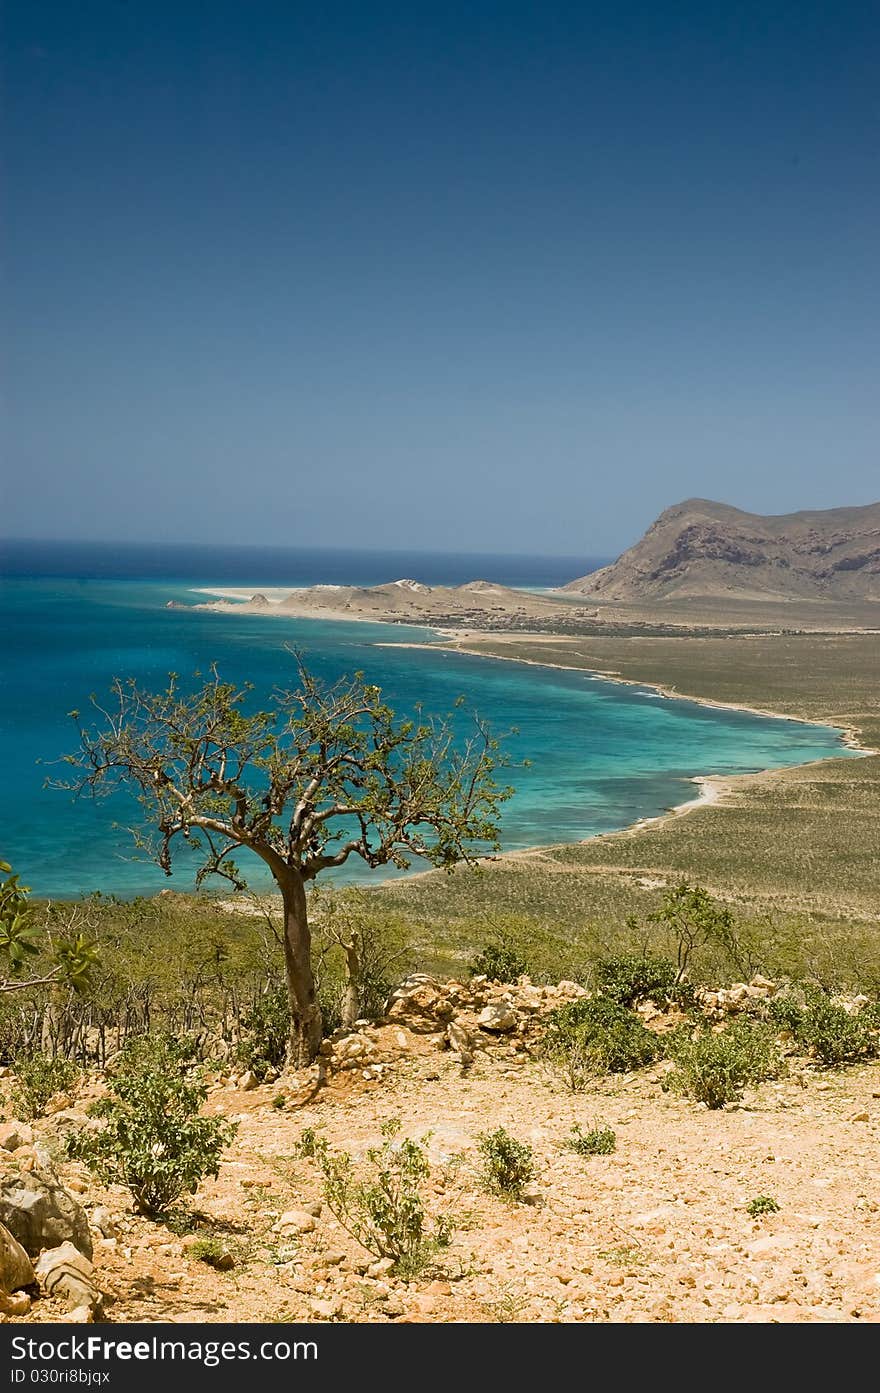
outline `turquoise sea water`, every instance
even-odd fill
[[[0,826],[0,858],[11,861],[37,894],[67,896],[98,890],[124,896],[192,886],[191,868],[183,861],[170,882],[151,864],[135,859],[126,827],[138,821],[138,805],[124,793],[95,803],[42,787],[45,776],[64,772],[46,763],[75,745],[70,709],[86,709],[90,693],[105,693],[114,677],[133,675],[145,684],[160,685],[172,669],[184,677],[216,660],[224,677],[253,681],[259,694],[293,683],[292,661],[285,644],[301,649],[309,666],[328,678],[361,669],[397,711],[447,712],[461,693],[499,734],[517,728],[504,742],[514,761],[531,760],[531,766],[510,771],[517,792],[502,814],[505,849],[582,839],[661,812],[696,792],[688,780],[697,774],[743,772],[804,762],[845,752],[836,730],[701,706],[578,673],[384,644],[433,641],[430,631],[394,626],[334,623],[166,608],[170,598],[189,607],[201,599],[192,586],[230,585],[228,576],[206,575],[197,581],[7,577],[0,588],[4,635],[4,660],[0,697],[0,765],[5,783]],[[262,864],[247,868],[252,883],[260,883]]]

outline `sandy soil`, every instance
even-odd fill
[[[572,1095],[506,1041],[480,1053],[469,1076],[428,1037],[405,1034],[408,1041],[382,1078],[365,1081],[357,1068],[299,1107],[294,1085],[277,1083],[244,1093],[223,1085],[211,1094],[210,1109],[240,1119],[240,1131],[217,1179],[198,1194],[201,1225],[227,1244],[235,1266],[216,1272],[190,1253],[191,1239],[130,1215],[122,1191],[90,1191],[90,1201],[104,1200],[117,1217],[118,1237],[98,1242],[95,1258],[100,1283],[117,1297],[108,1316],[114,1321],[305,1320],[387,1321],[840,1322],[880,1320],[880,1187],[876,1162],[880,1123],[880,1066],[873,1064],[825,1075],[799,1066],[790,1077],[747,1094],[742,1105],[716,1112],[661,1091],[661,1068],[599,1083],[589,1093]],[[400,1118],[407,1135],[431,1135],[430,1206],[456,1217],[459,1227],[437,1270],[409,1284],[367,1267],[370,1259],[325,1208],[313,1164],[294,1155],[296,1141],[308,1125],[359,1157],[391,1116]],[[530,1203],[512,1204],[484,1193],[477,1175],[476,1135],[499,1124],[534,1147],[539,1169]],[[586,1127],[598,1121],[615,1129],[618,1147],[612,1155],[583,1158],[563,1148],[563,1141],[575,1121]],[[313,1231],[278,1230],[279,1217],[288,1210],[313,1211]],[[759,1194],[776,1198],[780,1212],[753,1220],[744,1206]],[[39,1319],[64,1319],[63,1313],[41,1300]],[[271,1105],[280,1093],[287,1099],[284,1112]]]

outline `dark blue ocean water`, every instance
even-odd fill
[[[378,583],[406,574],[434,583],[454,583],[478,577],[518,585],[552,586],[590,568],[585,559],[426,557],[371,553],[267,553],[252,551],[157,554],[149,549],[4,547],[0,594],[4,638],[0,706],[0,765],[4,779],[0,832],[0,858],[11,862],[38,894],[66,896],[97,890],[125,895],[192,886],[192,866],[183,860],[172,881],[134,855],[126,827],[138,822],[138,805],[124,793],[96,803],[43,787],[45,777],[64,771],[49,763],[76,744],[68,711],[87,708],[90,693],[105,694],[114,676],[136,676],[143,684],[160,685],[172,670],[185,677],[215,661],[226,678],[252,681],[259,695],[294,682],[289,644],[301,650],[309,666],[329,679],[361,669],[401,714],[420,702],[426,712],[447,713],[461,694],[501,734],[517,727],[504,744],[518,765],[509,774],[517,792],[503,812],[505,848],[572,841],[653,815],[692,796],[695,774],[743,772],[798,763],[843,752],[838,731],[711,708],[571,672],[389,645],[434,640],[431,631],[402,627],[196,611],[200,589],[239,583],[251,588],[323,583]],[[262,864],[248,869],[253,883],[261,883]]]

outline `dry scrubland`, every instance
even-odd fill
[[[94,1268],[55,1266],[41,1282],[0,1301],[0,1320],[69,1320],[78,1289],[113,1321],[877,1321],[880,1317],[880,1198],[876,1162],[880,1118],[878,892],[880,756],[871,756],[729,781],[719,804],[586,843],[501,857],[476,872],[432,873],[370,890],[357,902],[374,938],[372,1023],[334,1032],[316,1069],[285,1074],[253,1050],[268,1028],[252,1014],[279,968],[277,944],[260,908],[173,895],[125,906],[101,900],[88,909],[106,947],[98,995],[5,1003],[0,1020],[10,1058],[38,1047],[88,1061],[110,1059],[124,1039],[161,1028],[202,1039],[211,1081],[203,1114],[239,1124],[218,1169],[172,1217],[142,1217],[125,1187],[104,1181],[65,1144],[99,1125],[89,1108],[114,1081],[92,1064],[22,1122],[20,1080],[6,1069],[0,1147],[0,1200],[14,1216],[27,1175],[54,1170],[89,1217]],[[579,639],[467,636],[470,651],[581,666],[686,694],[847,725],[864,746],[880,746],[880,655],[871,634],[726,634],[708,637]],[[706,887],[733,912],[733,950],[704,940],[692,963],[693,982],[813,976],[827,988],[867,993],[841,1010],[820,992],[820,1009],[832,1011],[832,1046],[854,1029],[848,1013],[862,1010],[867,1034],[842,1062],[774,1013],[775,988],[764,980],[698,999],[686,1023],[676,992],[660,1010],[642,998],[598,1032],[600,1050],[614,1040],[656,1041],[644,1057],[572,1075],[546,1048],[549,1015],[564,1002],[583,1003],[584,988],[559,978],[596,983],[597,958],[645,949],[676,955],[676,932],[653,917],[681,878]],[[417,1183],[428,1221],[452,1220],[451,1240],[408,1276],[370,1253],[341,1225],[326,1191],[314,1142],[351,1153],[358,1174],[391,1120],[423,1146],[431,1170]],[[739,1082],[722,1106],[710,1106],[695,1084],[678,1093],[693,1039],[714,1049],[713,1023],[733,1042],[739,1011],[748,1037]],[[534,1170],[518,1197],[489,1192],[481,1168],[480,1135],[500,1127],[530,1152]],[[468,978],[464,966],[493,939],[522,961],[531,976],[514,987]],[[319,975],[331,1026],[343,986],[339,958],[324,935],[317,912]],[[615,1134],[602,1154],[579,1154],[568,1146],[573,1127]],[[384,987],[416,969],[436,971],[437,982],[414,980],[383,1018]],[[715,1064],[714,1082],[726,1077],[733,1055]]]
[[[124,1188],[101,1186],[83,1165],[65,1158],[64,1137],[89,1129],[88,1105],[107,1085],[93,1075],[75,1094],[54,1099],[29,1134],[20,1124],[2,1129],[2,1144],[19,1143],[14,1155],[0,1153],[0,1201],[7,1170],[51,1163],[89,1215],[94,1252],[88,1280],[111,1321],[472,1321],[843,1322],[880,1320],[880,1202],[875,1161],[880,1112],[880,1067],[870,1062],[830,1071],[789,1047],[783,1075],[746,1088],[738,1103],[713,1109],[663,1088],[673,1066],[665,1062],[593,1077],[574,1093],[540,1054],[547,1012],[583,997],[576,986],[442,985],[423,980],[408,984],[383,1022],[335,1036],[322,1088],[314,1073],[284,1076],[262,1086],[228,1068],[215,1073],[205,1112],[239,1123],[216,1179],[203,1183],[190,1210],[164,1222],[138,1217]],[[366,1250],[338,1221],[313,1154],[315,1139],[351,1153],[357,1170],[391,1118],[400,1120],[402,1135],[423,1141],[430,1171],[417,1185],[429,1229],[440,1215],[451,1223],[449,1241],[408,1277]],[[532,1171],[515,1195],[488,1191],[479,1137],[499,1126],[530,1151]],[[749,1024],[773,997],[772,984],[761,982],[703,1001],[711,1016]],[[11,1319],[69,1320],[72,1298],[57,1289]],[[611,1132],[610,1149],[584,1156],[567,1146],[574,1126]],[[661,1052],[681,1013],[644,1007],[640,1012]]]
[[[650,915],[663,885],[685,876],[729,901],[753,928],[755,963],[770,971],[815,972],[831,981],[880,985],[880,756],[869,755],[725,781],[722,801],[674,818],[575,845],[519,854],[485,863],[479,874],[430,875],[382,889],[392,907],[423,924],[423,946],[439,966],[467,952],[476,924],[486,911],[520,920],[512,929],[529,941],[542,963],[559,962],[571,972],[585,953],[620,948],[630,937],[625,918]],[[476,653],[581,667],[691,696],[847,726],[865,748],[880,749],[880,634],[800,634],[666,638],[530,639],[518,636],[469,637],[460,645]]]

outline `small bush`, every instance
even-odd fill
[[[669,1045],[677,1068],[665,1078],[663,1087],[686,1095],[714,1110],[740,1099],[745,1086],[778,1075],[782,1069],[782,1062],[776,1047],[772,1031],[762,1024],[740,1019],[720,1032],[705,1030],[693,1037],[689,1031],[679,1031]]]
[[[609,998],[598,996],[593,998],[585,997],[552,1013],[542,1040],[542,1054],[561,1072],[572,1091],[583,1090],[592,1078],[603,1073],[628,1072],[642,1067],[657,1058],[661,1048],[658,1037],[647,1029],[636,1014]]]
[[[583,1131],[579,1124],[574,1124],[570,1135],[565,1142],[566,1147],[577,1154],[587,1156],[610,1154],[616,1150],[616,1133],[609,1127],[595,1126],[587,1132]]]
[[[508,983],[517,981],[527,970],[527,964],[524,958],[508,939],[499,938],[487,944],[470,962],[469,971],[471,976],[483,975],[493,981]]]
[[[322,1173],[325,1202],[338,1221],[368,1252],[379,1258],[391,1258],[397,1275],[407,1281],[421,1274],[450,1241],[455,1226],[449,1214],[437,1218],[430,1227],[421,1187],[431,1171],[425,1145],[427,1137],[420,1143],[410,1139],[396,1140],[401,1123],[393,1119],[382,1126],[383,1143],[366,1151],[365,1165],[357,1168],[350,1153],[334,1150],[310,1128],[304,1129],[299,1142],[300,1154],[314,1157]]]
[[[769,1008],[770,1018],[778,1028],[788,1030],[799,1045],[828,1067],[854,1063],[880,1054],[880,1039],[874,1013],[869,1009],[851,1013],[819,988],[806,988],[801,999],[791,992],[772,999]]]
[[[296,1152],[305,1159],[313,1159],[317,1158],[322,1143],[313,1127],[304,1128],[296,1145]]]
[[[631,1007],[642,1001],[651,1000],[660,1005],[684,995],[676,982],[677,966],[670,958],[648,955],[629,954],[600,960],[592,971],[598,991],[624,1007]]]
[[[533,1150],[528,1144],[517,1141],[502,1126],[493,1131],[481,1133],[477,1139],[481,1162],[481,1176],[484,1187],[489,1191],[511,1200],[519,1200],[528,1184],[535,1178],[535,1168]]]
[[[751,1200],[746,1206],[746,1211],[751,1217],[756,1218],[769,1214],[780,1212],[780,1206],[778,1202],[774,1197],[765,1195],[760,1195]]]
[[[234,1136],[238,1126],[223,1119],[199,1116],[208,1092],[201,1072],[194,1064],[191,1043],[163,1035],[134,1038],[125,1046],[111,1082],[112,1094],[99,1100],[90,1111],[106,1120],[100,1131],[76,1134],[69,1142],[70,1154],[86,1163],[104,1183],[121,1184],[129,1189],[138,1212],[152,1218],[165,1213],[181,1196],[194,1193],[205,1176],[217,1177],[221,1154]]]
[[[48,1101],[57,1093],[66,1091],[75,1086],[81,1076],[82,1071],[76,1063],[66,1058],[37,1052],[18,1056],[14,1062],[16,1080],[11,1093],[11,1102],[17,1114],[28,1121],[42,1116]]]
[[[228,1246],[212,1235],[198,1237],[190,1246],[188,1250],[190,1256],[205,1263],[217,1270],[227,1270],[234,1266],[234,1260]]]
[[[263,1082],[270,1070],[279,1071],[284,1067],[290,1028],[290,1018],[287,994],[285,987],[276,987],[258,998],[251,1010],[242,1017],[243,1038],[239,1041],[235,1054],[236,1060],[247,1069],[251,1070],[259,1081]]]

